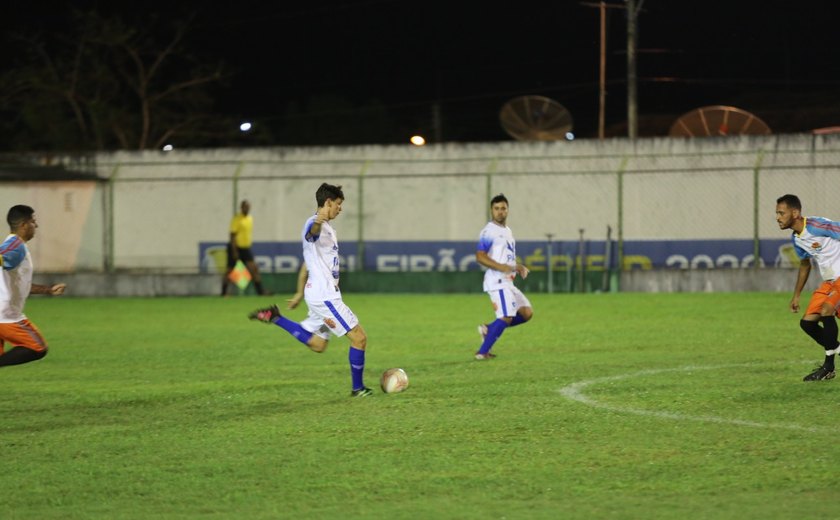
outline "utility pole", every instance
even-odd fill
[[[600,13],[600,39],[599,62],[599,105],[598,128],[598,135],[599,139],[603,140],[605,136],[605,130],[606,80],[606,8],[623,8],[623,6],[613,4],[609,4],[602,0],[599,2],[580,2],[581,5],[598,8]]]
[[[443,139],[442,128],[441,111],[440,102],[436,100],[432,105],[432,135],[434,143],[441,143]]]
[[[604,140],[605,122],[605,103],[606,93],[605,86],[606,64],[606,4],[602,0],[599,5],[600,15],[600,50],[599,83],[599,111],[598,136],[600,140]]]
[[[628,137],[632,140],[637,138],[638,130],[637,82],[636,71],[637,21],[637,14],[644,0],[640,0],[638,10],[636,6],[636,0],[625,0],[627,17],[627,113]]]
[[[440,69],[436,69],[435,74],[435,99],[431,107],[432,138],[434,143],[443,143],[443,127],[441,109],[442,85],[442,73]]]

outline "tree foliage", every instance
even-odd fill
[[[77,12],[66,33],[14,35],[12,43],[18,47],[17,62],[0,74],[0,117],[2,121],[3,147],[8,149],[71,150],[157,149],[176,136],[183,142],[193,141],[199,145],[218,132],[222,122],[211,116],[213,89],[221,86],[225,77],[223,63],[209,64],[192,53],[186,43],[190,20],[169,23],[157,17],[141,26],[131,25],[116,17],[104,17],[95,12]]]

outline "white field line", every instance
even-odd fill
[[[789,423],[761,422],[737,419],[733,419],[709,415],[695,415],[642,409],[605,403],[588,396],[583,392],[587,388],[599,384],[671,372],[688,372],[708,370],[716,370],[732,368],[746,368],[767,365],[766,363],[745,363],[741,364],[695,366],[687,366],[672,368],[643,370],[630,373],[592,379],[576,382],[559,389],[559,393],[568,399],[596,408],[622,413],[626,413],[672,420],[706,422],[720,424],[729,424],[754,428],[784,429],[817,433],[828,432],[834,432],[831,428],[805,426]],[[826,384],[820,382],[800,384]]]

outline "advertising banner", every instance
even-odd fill
[[[383,272],[424,272],[467,271],[480,269],[475,259],[476,241],[370,241],[360,245],[354,242],[342,242],[340,251],[341,269],[349,271],[358,271],[363,264],[364,271]],[[659,241],[624,241],[623,261],[625,269],[728,269],[747,268],[754,265],[754,242],[750,240],[663,240]],[[545,271],[550,264],[555,272],[583,266],[588,272],[616,268],[618,259],[617,242],[612,241],[607,252],[606,241],[559,241],[549,243],[545,241],[518,241],[516,245],[517,257],[532,271]],[[302,263],[301,244],[297,242],[255,242],[251,250],[262,273],[295,273]],[[790,267],[799,264],[790,240],[762,240],[759,249],[759,264],[763,266]],[[200,242],[198,256],[201,273],[225,272],[225,242]]]

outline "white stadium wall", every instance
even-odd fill
[[[98,183],[90,181],[62,181],[40,182],[3,182],[0,186],[0,205],[3,209],[4,226],[6,213],[12,205],[23,204],[33,207],[39,227],[34,238],[29,244],[33,260],[38,269],[52,272],[91,271],[102,270],[105,255],[103,198],[101,187]]]
[[[503,191],[512,203],[509,223],[519,241],[540,241],[552,233],[554,240],[576,241],[584,229],[587,239],[603,241],[608,225],[625,240],[677,240],[784,239],[774,220],[775,197],[792,192],[802,197],[805,212],[840,219],[840,174],[840,139],[836,136],[787,135],[779,136],[678,139],[669,138],[538,143],[447,144],[422,147],[390,146],[185,150],[96,154],[91,166],[104,182],[4,182],[0,199],[4,207],[21,202],[35,207],[41,228],[31,246],[39,270],[59,272],[104,270],[179,273],[198,272],[198,243],[226,240],[230,218],[240,199],[250,199],[255,220],[255,242],[296,242],[305,219],[315,210],[314,191],[322,181],[343,185],[347,198],[336,226],[341,241],[473,241],[486,220],[489,197]]]

